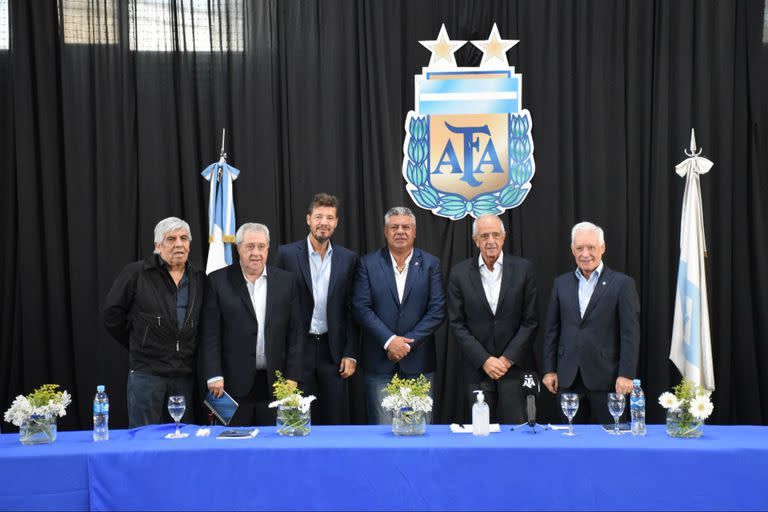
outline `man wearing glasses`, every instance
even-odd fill
[[[520,425],[526,421],[524,399],[521,384],[522,371],[533,369],[532,345],[538,326],[536,311],[536,289],[533,266],[529,261],[504,252],[505,230],[503,222],[493,214],[479,216],[473,223],[472,237],[480,253],[478,257],[468,259],[456,265],[451,271],[448,289],[448,303],[449,325],[463,356],[468,408],[475,400],[473,390],[482,390],[489,405],[491,422]]]
[[[353,287],[353,315],[363,331],[363,363],[365,370],[365,389],[369,424],[387,424],[391,418],[381,406],[385,388],[394,374],[404,378],[414,378],[422,374],[432,383],[434,382],[435,357],[434,333],[445,317],[445,300],[440,263],[435,256],[414,247],[416,232],[416,218],[407,207],[393,207],[384,216],[386,247],[363,256],[358,265]]]

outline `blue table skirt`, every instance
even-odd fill
[[[744,426],[705,426],[703,438],[691,440],[667,438],[662,426],[649,426],[648,437],[610,436],[596,426],[577,426],[578,437],[568,438],[555,431],[534,434],[527,430],[494,434],[486,438],[450,433],[446,425],[429,426],[425,437],[394,437],[387,426],[314,427],[309,437],[289,438],[278,436],[273,427],[264,427],[254,439],[218,440],[213,437],[195,437],[195,425],[183,428],[191,436],[177,441],[163,438],[172,428],[171,424],[124,431],[112,431],[108,442],[92,443],[90,432],[62,432],[54,445],[21,447],[15,435],[0,435],[0,509],[185,510],[468,510],[541,509],[602,510],[768,510],[768,428]]]

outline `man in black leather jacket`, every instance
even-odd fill
[[[205,274],[188,263],[191,238],[189,225],[181,219],[170,217],[159,222],[155,228],[155,253],[146,259],[129,264],[120,272],[107,297],[103,315],[104,324],[108,332],[129,350],[129,371],[127,393],[129,424],[131,428],[170,421],[164,414],[168,397],[174,395],[184,395],[187,406],[183,421],[191,421],[194,364],[198,341],[198,323],[203,300]]]

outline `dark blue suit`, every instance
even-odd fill
[[[293,273],[296,278],[300,309],[301,327],[305,340],[304,350],[303,388],[307,393],[316,395],[317,399],[313,406],[313,421],[317,424],[338,424],[350,422],[346,381],[339,376],[338,370],[342,358],[358,359],[358,329],[352,318],[351,305],[352,286],[358,258],[354,252],[338,245],[332,245],[331,265],[326,306],[327,337],[308,336],[315,305],[311,269],[309,259],[308,240],[304,239],[278,247],[276,265]]]
[[[573,270],[556,278],[548,307],[545,330],[543,367],[544,373],[557,372],[560,391],[587,391],[600,393],[599,403],[590,404],[593,410],[592,421],[612,422],[607,412],[607,406],[602,396],[615,390],[615,382],[618,376],[634,379],[637,365],[640,339],[639,316],[640,304],[634,281],[631,277],[604,267],[582,319],[580,313],[578,292],[579,282]]]
[[[409,264],[402,302],[399,300],[394,271],[389,250],[385,248],[363,256],[358,263],[353,292],[353,310],[355,319],[363,330],[363,363],[366,373],[367,388],[370,375],[390,376],[397,370],[407,376],[431,373],[435,368],[434,332],[445,319],[445,298],[440,261],[434,256],[415,247]],[[397,363],[389,360],[384,345],[394,335],[414,339],[410,353]],[[367,389],[369,420],[381,422],[382,418],[371,418],[373,397]]]

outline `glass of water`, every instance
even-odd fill
[[[572,420],[579,408],[579,396],[575,393],[561,393],[561,408],[564,414],[567,418],[569,422],[569,427],[568,431],[562,434],[566,436],[572,436],[576,435],[573,431]]]
[[[167,437],[174,438],[180,438],[185,437],[180,432],[179,423],[184,414],[186,406],[185,405],[185,400],[184,396],[170,396],[168,400],[168,411],[170,415],[176,423],[176,429],[175,434]]]
[[[613,435],[620,435],[621,433],[619,427],[619,420],[625,408],[625,395],[620,393],[608,393],[608,406],[610,414],[613,416],[615,422],[614,429],[610,434]]]

